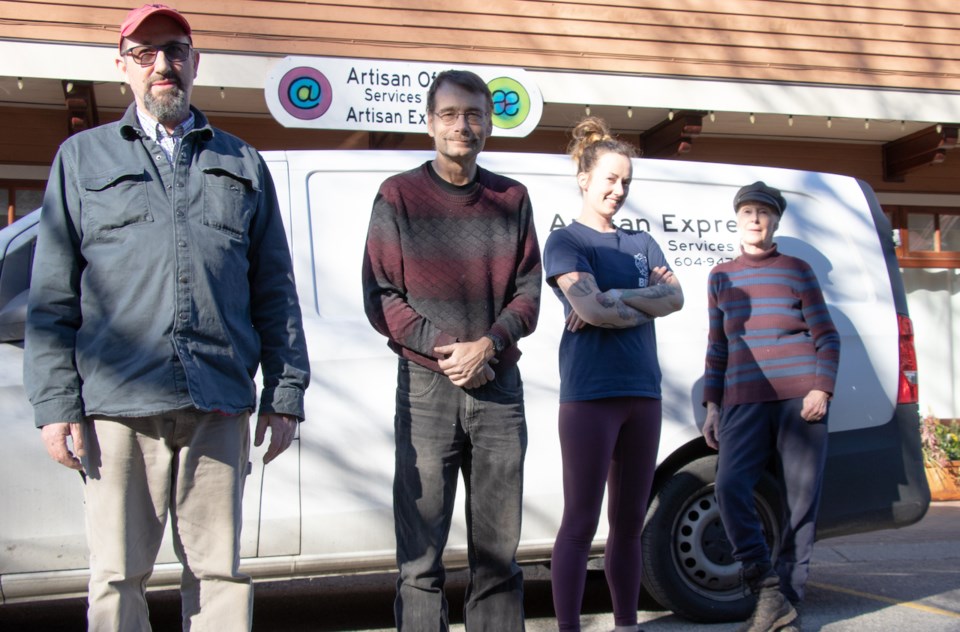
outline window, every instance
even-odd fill
[[[897,248],[897,253],[901,267],[934,267],[955,268],[960,267],[960,208],[916,207],[897,207],[884,208],[894,229],[899,232],[899,242]]]
[[[44,184],[36,181],[18,181],[0,180],[0,203],[5,212],[0,220],[0,227],[8,225],[17,219],[31,212],[41,206],[44,188]]]

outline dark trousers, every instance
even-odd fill
[[[802,398],[736,405],[725,408],[720,421],[719,438],[720,445],[716,487],[717,498],[724,526],[734,551],[734,558],[746,565],[755,563],[770,564],[770,555],[754,505],[753,490],[772,458],[780,487],[783,508],[781,545],[776,565],[783,593],[794,603],[802,601],[813,546],[827,446],[827,418],[811,423],[801,419]]]
[[[401,358],[398,371],[394,505],[398,565],[400,569],[395,606],[396,624],[401,632],[445,632],[449,627],[444,587],[445,573],[441,559],[450,529],[459,474],[465,482],[469,578],[464,609],[466,629],[472,632],[518,632],[524,629],[522,572],[515,559],[520,536],[524,457],[527,443],[522,381],[517,367],[497,371],[496,380],[473,390],[454,386],[447,377]]]
[[[561,403],[559,413],[559,430],[563,467],[564,508],[562,521],[553,549],[551,566],[553,599],[559,631],[579,631],[589,552],[598,526],[605,487],[608,493],[608,511],[609,531],[605,549],[605,570],[612,601],[616,626],[636,625],[642,566],[641,536],[655,467],[661,427],[662,408],[660,400],[638,397],[619,397]]]

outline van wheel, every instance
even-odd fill
[[[732,558],[732,549],[723,527],[714,491],[717,457],[713,455],[695,460],[677,471],[658,491],[648,509],[642,539],[644,585],[652,596],[664,607],[692,621],[712,622],[744,620],[750,615],[755,601],[742,591],[739,575],[740,564]],[[780,517],[778,486],[772,476],[765,473],[753,494],[770,551],[779,551]]]

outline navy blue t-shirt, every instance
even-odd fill
[[[655,328],[653,321],[639,326],[623,329],[610,329],[587,325],[577,332],[563,331],[559,352],[561,402],[590,400],[611,397],[636,396],[660,399],[661,372],[657,356]],[[585,272],[593,275],[601,291],[646,287],[651,269],[668,265],[662,251],[653,238],[647,232],[618,229],[614,232],[600,232],[578,223],[551,232],[545,244],[543,262],[547,281],[563,304],[565,315],[572,311],[569,303],[557,285],[556,278],[570,272]]]

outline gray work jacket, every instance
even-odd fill
[[[256,402],[254,377],[260,365],[264,381],[259,410],[303,417],[303,395],[309,380],[309,364],[289,250],[272,179],[259,153],[239,139],[210,126],[203,114],[194,108],[197,127],[186,135],[172,167],[158,144],[142,134],[133,104],[120,121],[82,132],[64,142],[55,159],[44,198],[31,286],[25,346],[25,382],[38,426],[56,422],[78,422],[91,415],[139,417],[192,407],[233,414],[254,410]]]

